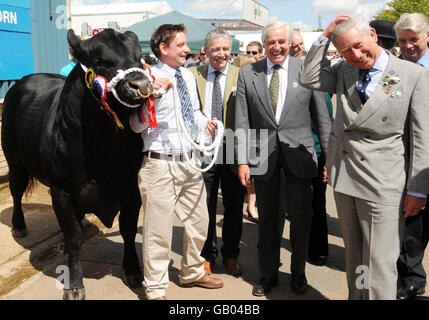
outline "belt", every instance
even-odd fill
[[[177,161],[184,162],[186,159],[184,154],[169,154],[159,153],[151,151],[146,151],[145,153],[144,151],[144,156],[155,159],[167,160],[171,161],[172,160]],[[191,160],[192,156],[192,151],[188,152],[188,156]]]

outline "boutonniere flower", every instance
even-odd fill
[[[393,74],[387,74],[382,80],[382,87],[384,91],[385,94],[389,94],[393,86],[400,82],[400,77],[392,75]]]
[[[297,88],[298,87],[298,83],[297,82],[293,82],[293,88]]]

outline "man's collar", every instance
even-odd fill
[[[157,67],[161,70],[162,70],[172,77],[174,77],[177,70],[180,70],[180,66],[179,69],[175,69],[164,63],[160,60],[158,61]]]
[[[284,60],[282,64],[280,64],[281,68],[285,69],[287,72],[288,68],[289,56],[288,54],[285,60]],[[266,61],[267,59],[267,69],[269,70],[273,68],[274,66],[274,65],[267,56]]]
[[[424,55],[417,61],[417,63],[428,69],[429,69],[429,48]]]
[[[387,66],[389,59],[389,54],[385,50],[380,47],[381,53],[380,55],[375,62],[371,69],[375,69],[380,71],[384,71]]]
[[[223,69],[219,70],[222,74],[227,75],[229,64],[228,62],[225,67]],[[214,73],[216,71],[209,62],[208,64],[208,74]]]

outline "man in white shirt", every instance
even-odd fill
[[[154,129],[141,127],[138,131],[143,129],[142,136],[144,144],[144,159],[138,178],[144,213],[143,234],[144,285],[147,298],[151,300],[166,300],[165,293],[169,283],[168,270],[170,258],[174,212],[184,224],[183,255],[179,277],[179,284],[184,287],[197,286],[208,288],[219,288],[223,286],[222,281],[204,273],[204,258],[200,255],[208,231],[208,215],[204,182],[201,173],[194,170],[186,160],[181,145],[176,124],[176,116],[182,116],[189,134],[194,138],[197,132],[206,131],[213,135],[217,127],[216,122],[209,120],[201,113],[196,88],[195,79],[190,71],[182,67],[189,51],[186,40],[184,25],[161,25],[153,34],[151,40],[151,49],[160,62],[150,70],[155,79],[169,79],[171,83],[161,86],[174,88],[155,101],[155,107],[158,126]],[[195,158],[189,142],[184,140],[184,147],[190,158]],[[179,104],[178,108],[182,114],[175,114],[175,104]],[[132,122],[132,128],[139,127],[138,123]],[[175,99],[175,89],[179,99]]]
[[[302,60],[288,56],[293,31],[289,23],[273,22],[265,27],[262,34],[262,40],[267,58],[244,67],[239,71],[235,117],[235,126],[238,144],[237,143],[238,176],[243,186],[250,185],[252,177],[255,181],[256,195],[259,216],[258,231],[259,239],[258,256],[261,279],[251,292],[257,296],[266,295],[278,282],[278,274],[282,233],[285,217],[279,213],[280,199],[287,199],[287,211],[290,222],[290,235],[292,251],[291,264],[291,288],[295,294],[305,294],[308,286],[305,271],[312,214],[312,198],[311,179],[317,176],[317,154],[314,148],[315,143],[312,135],[311,118],[320,136],[322,150],[326,150],[331,123],[323,94],[303,88],[298,82],[298,75]],[[285,173],[286,191],[283,195],[279,190],[281,172]],[[245,141],[252,141],[261,152],[252,153]],[[268,169],[264,172],[252,171],[251,167]],[[247,139],[252,137],[252,131],[257,139]],[[268,139],[263,139],[264,133],[268,134]],[[267,153],[262,152],[266,147]]]

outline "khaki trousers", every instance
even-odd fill
[[[168,270],[170,259],[174,212],[184,224],[183,255],[181,262],[181,271],[179,275],[179,281],[184,284],[193,282],[204,276],[204,258],[200,255],[207,236],[208,226],[208,213],[206,201],[206,192],[202,174],[194,170],[185,162],[178,162],[167,160],[149,158],[145,155],[138,177],[138,181],[144,213],[143,220],[143,245],[144,285],[147,298],[152,299],[164,296],[169,283]]]
[[[400,253],[400,246],[404,222],[402,206],[384,205],[339,193],[334,191],[336,205],[345,247],[347,280],[350,300],[396,300],[397,282],[397,271],[396,262]]]

